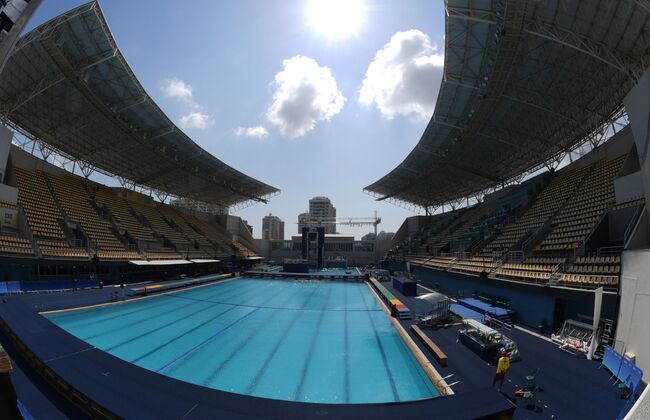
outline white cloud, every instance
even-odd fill
[[[407,31],[395,33],[384,47],[376,53],[375,58],[369,65],[359,93],[359,102],[365,105],[375,105],[386,118],[391,119],[398,115],[409,115],[414,114],[428,119],[433,113],[443,73],[444,55],[438,51],[437,45],[431,43],[430,38],[419,30],[412,29]]]
[[[265,127],[261,126],[257,126],[255,127],[238,127],[235,131],[235,135],[239,137],[243,136],[247,137],[251,137],[261,139],[268,137],[269,133]]]
[[[181,117],[179,121],[180,126],[184,129],[197,129],[204,130],[210,125],[211,121],[210,116],[199,111],[195,111]]]
[[[298,55],[283,61],[283,69],[276,74],[274,83],[276,90],[274,94],[274,100],[267,112],[267,118],[269,122],[278,127],[281,133],[290,138],[299,138],[314,129],[316,122],[330,119],[341,111],[346,99],[338,89],[336,81],[329,68],[321,66],[313,59],[308,57]]]
[[[196,129],[205,130],[208,126],[212,124],[212,120],[210,116],[202,112],[202,108],[194,99],[192,86],[184,81],[177,78],[173,78],[165,81],[161,88],[161,90],[165,96],[182,102],[182,107],[188,113],[182,116],[178,121],[181,128],[186,129]]]
[[[176,78],[166,80],[164,84],[161,86],[161,90],[165,96],[172,98],[181,100],[189,103],[194,104],[193,97],[193,91],[192,86],[177,78]]]

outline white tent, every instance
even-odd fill
[[[445,295],[435,292],[425,294],[416,297],[416,306],[415,311],[417,316],[425,323],[431,323],[445,318],[448,316],[451,300]]]

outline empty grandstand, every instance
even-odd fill
[[[645,164],[647,108],[646,70],[649,63],[650,47],[643,39],[647,9],[632,2],[612,2],[597,11],[595,2],[508,2],[504,9],[494,3],[448,1],[444,76],[433,117],[416,147],[400,165],[364,190],[378,200],[421,209],[428,215],[407,219],[393,241],[386,265],[398,269],[405,262],[422,284],[453,296],[473,295],[499,297],[514,309],[519,322],[544,332],[557,331],[567,319],[600,316],[599,346],[618,346],[639,361],[639,351],[648,352],[647,340],[634,339],[628,329],[647,313],[637,308],[639,273],[642,263],[638,250],[648,248],[646,199],[647,171]],[[454,239],[473,229],[472,225],[488,215],[487,206],[494,202],[494,191],[524,187],[520,182],[543,172],[542,190],[502,210],[503,216],[487,226],[470,246],[454,246]],[[625,25],[610,24],[623,18]],[[635,316],[624,305],[635,307]],[[635,261],[626,268],[625,260]]]
[[[245,202],[263,202],[279,191],[231,168],[201,148],[169,120],[143,89],[116,45],[98,3],[91,2],[47,22],[19,39],[0,77],[0,113],[4,122],[25,139],[38,139],[38,158],[54,153],[68,157],[83,170],[84,178],[70,174],[27,154],[12,144],[3,159],[2,209],[12,216],[12,224],[3,224],[0,240],[0,246],[14,268],[3,276],[37,280],[49,273],[93,274],[107,282],[123,281],[147,267],[147,261],[166,260],[165,269],[177,273],[189,270],[173,263],[190,261],[212,268],[217,261],[231,262],[255,256],[255,250],[245,246],[221,225],[218,215],[205,213],[200,219],[183,209],[177,209],[164,202],[171,196],[218,206],[222,211]],[[106,187],[87,178],[96,170],[117,177],[125,188]],[[2,139],[25,145],[7,132]]]

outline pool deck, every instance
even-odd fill
[[[558,349],[557,345],[517,327],[503,333],[517,343],[521,356],[521,360],[511,363],[503,388],[503,394],[518,406],[514,414],[514,419],[547,419],[552,418],[615,419],[625,404],[625,400],[619,398],[617,389],[609,379],[611,375],[606,369],[600,367],[600,361],[590,361],[583,357],[574,356]],[[432,361],[437,371],[444,377],[452,375],[446,382],[450,383],[459,382],[451,387],[457,395],[471,394],[491,385],[496,366],[487,363],[457,340],[460,326],[451,326],[447,328],[433,329],[421,328],[425,333],[448,357],[448,366],[442,366],[434,360],[432,356],[410,330],[410,325],[418,322],[413,320],[399,320],[418,345]],[[526,378],[537,367],[541,369],[536,382],[542,391],[536,393],[536,407],[526,407],[523,399],[514,396],[514,390],[525,388]],[[388,288],[403,302],[413,310],[416,306],[414,297],[405,296],[385,281],[384,286]],[[419,288],[420,294],[429,292]]]
[[[364,279],[365,275],[360,273],[357,269],[350,270],[350,274],[340,273],[324,273],[320,272],[316,273],[315,272],[305,273],[297,273],[278,271],[260,271],[250,270],[245,272],[245,275],[257,278],[268,278],[279,279],[283,278],[321,280],[353,280],[358,281]]]
[[[109,416],[132,418],[197,418],[216,417],[234,419],[273,418],[329,418],[344,419],[373,418],[392,419],[429,418],[434,412],[436,418],[472,418],[496,416],[500,413],[511,413],[514,408],[511,402],[485,383],[468,392],[446,397],[408,402],[376,404],[315,404],[265,399],[225,392],[198,386],[155,373],[131,364],[102,351],[74,337],[41,316],[37,312],[104,303],[110,298],[110,289],[99,289],[64,293],[5,296],[0,301],[0,341],[10,354],[16,368],[12,377],[20,399],[34,417],[61,418],[80,418],[88,416],[79,406],[96,407],[97,413],[104,411]],[[74,401],[64,398],[60,392],[62,387],[69,390],[63,395],[74,396]],[[44,380],[50,373],[52,380]]]

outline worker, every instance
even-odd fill
[[[493,381],[492,386],[494,386],[498,380],[500,382],[499,387],[499,392],[501,392],[506,372],[510,368],[510,363],[509,358],[504,348],[501,352],[501,356],[498,361],[497,369]]]

